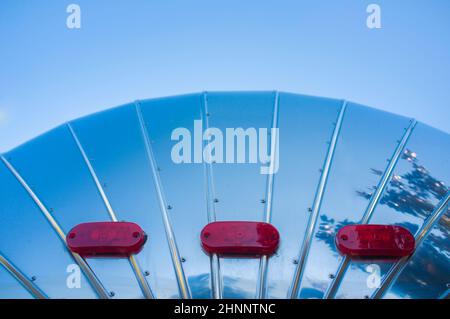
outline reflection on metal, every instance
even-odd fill
[[[369,223],[371,217],[387,185],[392,176],[394,169],[417,123],[417,120],[412,120],[408,128],[407,128],[392,157],[389,161],[389,163],[373,195],[361,220],[360,224],[365,224]],[[325,292],[324,299],[330,299],[334,298],[349,266],[351,261],[349,257],[345,256],[341,262],[332,282],[327,291]]]
[[[264,222],[269,223],[271,222],[273,195],[274,177],[273,168],[277,166],[275,162],[277,158],[276,154],[278,145],[277,146],[278,140],[277,131],[272,129],[270,148],[271,159],[270,160],[270,168],[269,173],[267,177],[267,186],[265,200],[265,205]],[[262,256],[260,260],[259,271],[259,275],[257,291],[257,297],[260,299],[266,298],[267,294],[267,278],[268,256]],[[278,128],[279,97],[279,93],[276,91],[274,106],[272,127],[273,129]]]
[[[119,221],[109,201],[103,188],[93,167],[84,149],[73,128],[71,124],[67,122],[67,126],[86,164],[93,179],[110,216],[113,222],[117,222]],[[149,299],[153,299],[154,297],[150,287],[143,274],[133,254],[129,259],[130,264],[135,274],[143,293],[145,297]]]
[[[450,171],[448,165],[450,145],[450,135],[406,118],[340,100],[273,92],[207,92],[132,103],[60,126],[0,157],[0,192],[4,198],[0,205],[1,232],[8,236],[2,243],[0,259],[0,286],[10,285],[0,296],[72,298],[111,297],[102,283],[115,285],[116,296],[136,297],[195,298],[363,298],[448,298],[450,285],[448,276],[450,217],[443,213],[449,204]],[[204,160],[200,163],[178,165],[171,156],[174,145],[171,135],[176,128],[185,128],[195,135],[197,119],[202,119],[202,133],[211,126],[223,132],[228,128],[279,128],[281,155],[278,176],[262,176],[259,165],[228,165]],[[129,219],[139,221],[150,236],[150,244],[160,250],[147,249],[129,260],[131,267],[124,260],[85,260],[78,254],[68,255],[60,241],[66,245],[66,231],[76,224],[101,218],[116,221],[129,209]],[[411,258],[380,263],[379,277],[382,285],[377,291],[367,266],[374,260],[358,262],[340,256],[335,243],[336,232],[343,226],[357,223],[400,225],[416,235],[418,246]],[[246,260],[208,256],[202,251],[198,235],[205,223],[218,220],[267,221],[280,229],[281,244],[275,257]],[[81,290],[66,290],[64,267],[77,262],[88,281]],[[41,240],[25,245],[11,239],[17,234],[29,234],[31,228]],[[272,159],[276,136],[272,136],[266,150]],[[39,253],[44,259],[32,259],[38,246],[46,249]],[[203,139],[203,151],[211,141]],[[191,143],[200,146],[200,140],[191,139]],[[168,203],[175,208],[172,215]],[[108,178],[110,186],[102,183]]]
[[[311,214],[306,231],[297,266],[288,296],[292,299],[296,299],[303,275],[304,270],[310,247],[312,238],[317,220],[325,189],[334,153],[341,128],[347,104],[344,100],[342,105],[331,140],[326,159],[323,167],[321,176],[314,201]]]
[[[70,123],[67,123],[67,126],[78,148],[93,179],[105,205],[110,216],[112,220],[116,222],[118,220],[105,193],[103,188],[101,185],[97,175],[94,170],[90,161],[83,147]]]
[[[139,102],[137,101],[135,105],[136,110],[139,121],[141,133],[145,143],[145,147],[147,155],[151,168],[154,182],[157,193],[166,233],[166,236],[169,246],[173,264],[177,279],[180,295],[185,299],[190,299],[191,295],[184,272],[181,259],[179,253],[174,234],[167,209],[168,206],[164,195],[160,178],[157,168],[156,161],[153,154],[148,131],[144,122]]]
[[[63,242],[66,247],[73,258],[80,267],[83,272],[86,276],[91,285],[95,290],[100,298],[105,299],[109,299],[108,294],[106,290],[103,285],[90,268],[82,257],[75,253],[72,253],[67,247],[66,240],[66,236],[62,229],[45,206],[30,187],[27,183],[7,159],[2,155],[1,159],[5,165],[10,171],[26,191],[44,215],[47,220]]]
[[[437,206],[435,210],[425,222],[424,224],[418,232],[415,237],[416,243],[416,250],[425,239],[430,232],[433,227],[441,218],[446,212],[448,206],[450,202],[450,190]],[[388,272],[384,277],[379,288],[375,290],[371,297],[373,299],[381,299],[384,295],[390,288],[407,265],[408,263],[414,255],[415,254],[405,257],[401,259],[392,266]]]
[[[16,267],[1,254],[0,255],[0,264],[4,266],[6,270],[22,284],[35,298],[40,299],[48,299],[48,296],[45,295],[37,285],[30,280]]]
[[[439,299],[449,299],[450,297],[450,289],[447,289],[440,297],[439,295]]]
[[[204,165],[207,183],[207,204],[208,222],[211,223],[216,221],[215,200],[216,197],[214,185],[214,180],[212,163],[209,161],[203,161]],[[212,297],[215,299],[222,299],[223,295],[223,291],[222,278],[220,271],[220,260],[217,254],[212,254],[210,257],[211,288],[212,292]],[[207,92],[203,92],[203,100],[202,118],[205,125],[205,129],[209,129],[209,122],[208,99]],[[203,141],[204,145],[203,146],[204,148],[206,144],[206,141]]]

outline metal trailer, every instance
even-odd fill
[[[138,101],[66,123],[2,155],[0,169],[0,298],[440,298],[448,298],[450,285],[450,217],[449,213],[450,157],[450,135],[413,120],[346,101],[280,92],[206,92],[195,94]],[[270,151],[279,148],[278,169],[275,174],[261,174],[261,166],[274,164],[275,156],[267,162],[224,163],[205,159],[201,156],[206,140],[193,141],[192,163],[175,163],[171,154],[176,141],[172,134],[178,127],[191,132],[226,132],[226,128],[267,129]],[[272,257],[248,258],[227,258],[207,254],[201,249],[199,233],[211,221],[269,221],[279,230],[281,241],[277,251]],[[140,253],[126,258],[85,258],[67,249],[66,234],[76,225],[87,221],[134,221],[146,231],[149,239]],[[339,228],[351,224],[402,225],[416,237],[416,249],[412,255],[396,260],[354,260],[341,255],[336,248],[334,237]],[[244,150],[251,152],[249,139]]]

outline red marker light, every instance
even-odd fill
[[[275,227],[270,224],[261,222],[231,221],[225,222],[214,222],[209,224],[204,227],[201,233],[201,238],[202,246],[207,253],[212,254],[217,254],[223,256],[240,256],[255,257],[263,255],[272,255],[278,247],[280,238],[279,233]]]
[[[339,230],[336,236],[336,243],[337,247],[342,254],[352,257],[401,257],[410,255],[413,251],[415,247],[415,240],[413,235],[406,229],[400,226],[378,225],[351,225],[343,227]]]
[[[142,248],[146,241],[147,237],[145,233],[138,224],[128,222],[96,222],[92,223],[83,223],[76,226],[68,233],[66,240],[70,250],[84,257],[126,257],[130,255],[138,253]]]

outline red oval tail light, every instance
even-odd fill
[[[70,250],[84,257],[125,257],[139,252],[142,248],[146,241],[147,237],[145,233],[138,224],[127,222],[94,222],[92,223],[83,223],[76,226],[68,233],[66,240]]]
[[[350,225],[344,227],[339,230],[336,236],[336,243],[337,247],[342,254],[352,257],[403,257],[411,254],[415,247],[415,240],[413,235],[406,229],[400,226],[378,225]]]
[[[227,221],[225,222],[214,222],[209,224],[204,227],[201,233],[201,238],[202,246],[206,252],[223,256],[240,256],[255,257],[263,255],[272,255],[278,247],[280,238],[278,230],[270,224],[261,222],[233,221]]]

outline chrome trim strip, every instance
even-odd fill
[[[388,183],[392,177],[393,172],[415,127],[417,123],[416,119],[412,119],[401,140],[398,144],[380,181],[371,199],[361,220],[360,224],[368,224],[375,210]],[[332,282],[325,293],[323,299],[334,299],[337,292],[344,277],[350,263],[350,259],[346,255],[342,260],[339,266],[336,274]]]
[[[93,167],[83,147],[70,122],[66,124],[79,150],[79,151],[83,158],[85,163],[88,168],[91,175],[94,181],[103,201],[112,220],[116,222],[118,220],[106,195],[103,188]]]
[[[67,246],[65,234],[57,222],[41,201],[27,183],[7,159],[2,155],[0,157],[4,164],[10,171],[26,191],[44,215],[47,220],[63,242],[69,252],[80,267],[87,278],[89,282],[96,292],[100,298],[104,299],[108,299],[109,295],[107,291],[101,282],[96,276],[87,264],[82,257],[75,253],[71,252]]]
[[[30,280],[15,266],[9,261],[0,253],[0,264],[4,266],[7,271],[25,288],[37,299],[48,299],[49,297],[34,283]]]
[[[215,204],[214,200],[216,196],[214,184],[214,180],[213,169],[212,164],[205,161],[203,161],[205,170],[206,181],[207,185],[207,195],[206,193],[207,206],[208,222],[211,223],[216,221],[216,217]],[[212,291],[213,299],[223,299],[223,292],[222,277],[220,269],[220,259],[216,254],[212,254],[210,258],[210,265],[211,287]],[[207,92],[203,93],[202,117],[204,121],[206,129],[210,128],[209,127],[209,116],[208,105]],[[206,144],[206,141],[203,142]]]
[[[444,293],[439,296],[438,299],[449,299],[450,297],[450,289],[447,289]]]
[[[157,168],[156,160],[153,154],[148,131],[142,115],[140,101],[135,101],[135,107],[140,126],[141,133],[143,138],[148,159],[150,163],[154,183],[157,194],[162,215],[168,243],[177,280],[180,293],[183,299],[190,299],[191,295],[182,265],[179,253],[167,208],[167,203],[165,198],[161,181]]]
[[[345,112],[347,105],[347,101],[344,100],[338,117],[329,147],[326,159],[323,167],[321,176],[314,200],[312,210],[304,238],[292,284],[287,298],[296,299],[301,282],[309,251],[311,244],[312,238],[316,224],[324,193],[328,177],[337,142],[340,133]]]
[[[257,299],[265,299],[267,295],[267,280],[268,258],[267,256],[262,256],[260,260],[258,281],[257,292]],[[267,189],[266,187],[264,222],[269,223],[271,222],[272,212],[273,192],[274,184],[274,178],[275,178],[272,168],[268,171],[270,172],[267,176]],[[278,141],[277,130],[271,132],[271,142],[270,147],[271,151],[270,168],[277,167],[275,162],[277,158],[276,154],[278,146]],[[279,99],[279,93],[277,90],[275,94],[273,115],[272,124],[272,129],[278,128]]]
[[[395,282],[398,277],[407,265],[414,255],[418,248],[423,242],[426,238],[434,226],[446,212],[448,208],[450,201],[450,190],[437,206],[433,212],[423,225],[415,236],[416,244],[415,250],[413,254],[402,258],[393,265],[385,276],[382,280],[380,287],[375,290],[372,295],[370,299],[379,299],[383,298],[384,294],[390,289]]]
[[[67,126],[75,142],[94,181],[104,203],[113,222],[118,222],[118,219],[110,203],[94,169],[79,139],[70,122],[68,122]],[[141,289],[144,295],[147,299],[153,299],[154,297],[150,287],[143,274],[134,256],[132,254],[128,259],[137,279]]]

